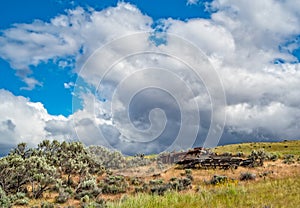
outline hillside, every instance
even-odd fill
[[[242,152],[246,154],[250,154],[252,150],[256,149],[256,150],[260,149],[264,149],[266,152],[276,154],[280,156],[286,155],[287,154],[300,155],[300,140],[294,140],[296,141],[292,141],[272,142],[257,142],[247,143],[235,144],[220,146],[214,148],[214,152],[221,153],[228,152],[235,153]]]
[[[217,147],[213,150],[218,154],[243,152],[243,158],[248,158],[253,154],[252,150],[263,153],[264,161],[263,166],[230,168],[226,170],[217,168],[199,169],[182,169],[180,165],[162,164],[155,155],[148,156],[138,155],[126,158],[120,152],[112,152],[102,147],[86,147],[78,142],[64,143],[44,141],[34,149],[27,149],[24,143],[20,144],[7,156],[0,159],[0,207],[67,207],[146,207],[225,207],[297,207],[300,203],[300,141],[289,141],[277,143],[249,143]]]

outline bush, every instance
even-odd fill
[[[261,166],[263,166],[263,162],[267,159],[267,155],[263,149],[261,149],[257,151],[255,150],[254,149],[248,157],[250,159],[254,161],[255,162],[251,165],[254,167]]]
[[[102,190],[102,193],[111,194],[125,193],[127,189],[128,185],[128,184],[123,176],[109,176],[100,182],[99,186]]]
[[[172,181],[176,181],[178,179],[175,177],[173,177],[169,180]]]
[[[155,180],[150,180],[149,183],[151,185],[158,185],[163,184],[164,181],[162,179],[159,179]]]
[[[190,178],[186,177],[187,178],[181,178],[179,179],[175,178],[171,178],[169,183],[168,184],[170,189],[177,191],[181,191],[186,189],[192,184],[192,180]]]
[[[63,203],[67,202],[70,196],[69,197],[69,193],[62,191],[60,191],[58,196],[55,198],[55,202],[58,203]]]
[[[192,183],[190,179],[188,178],[184,178],[181,180],[183,185],[185,188],[191,185]]]
[[[124,168],[126,165],[126,159],[120,152],[116,151],[112,151],[104,147],[100,146],[90,146],[86,149],[94,156],[92,157],[107,169],[112,168],[110,169],[115,169]]]
[[[90,201],[90,200],[88,195],[84,195],[86,196],[82,197],[80,201],[84,203],[86,203]]]
[[[130,181],[131,185],[138,186],[144,183],[142,179],[137,177],[134,177],[133,179],[132,177]]]
[[[64,192],[69,193],[67,194],[72,195],[73,193],[73,192],[72,188],[68,187],[67,186],[64,190]]]
[[[21,192],[19,192],[13,195],[10,195],[10,201],[15,205],[22,205],[20,206],[27,205],[29,203],[29,199],[26,197],[25,193]]]
[[[185,169],[185,174],[187,175],[191,175],[192,174],[192,170],[190,169]]]
[[[284,155],[283,163],[288,164],[290,164],[295,163],[294,156],[295,155],[289,154],[288,155]]]
[[[14,203],[14,205],[20,205],[21,206],[28,205],[29,201],[29,199],[27,198],[23,198],[25,199],[17,199]]]
[[[277,154],[273,154],[271,153],[268,158],[270,161],[277,161],[279,157]]]
[[[165,184],[161,185],[155,186],[150,189],[152,194],[164,195],[165,192],[170,189],[169,185]]]
[[[240,180],[242,181],[251,180],[255,180],[256,178],[256,174],[248,172],[243,172],[245,173],[241,173],[240,176]]]
[[[154,173],[155,172],[155,168],[154,167],[150,167],[147,171],[148,175],[150,173]]]
[[[101,192],[101,189],[98,188],[96,182],[97,181],[93,178],[88,178],[79,183],[78,187],[76,188],[75,195],[75,199],[80,199],[86,195],[87,195],[91,198],[97,197]]]
[[[169,183],[170,189],[177,191],[181,191],[185,189],[185,186],[184,188],[183,184],[181,180],[176,180],[174,181],[170,181]]]
[[[41,208],[54,208],[55,207],[53,203],[47,202],[42,202],[41,204]]]
[[[0,185],[0,207],[10,207],[11,205],[11,203],[9,197],[8,198],[5,192]]]
[[[208,182],[213,185],[222,184],[228,181],[228,177],[226,176],[218,175],[214,175],[210,181]]]
[[[149,191],[149,185],[147,184],[143,184],[143,185],[139,187],[135,187],[135,193],[139,193],[140,192],[145,193]]]
[[[189,180],[194,181],[194,179],[192,175],[187,175],[186,178],[191,179]]]

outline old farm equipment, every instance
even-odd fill
[[[239,166],[248,167],[254,167],[256,163],[256,161],[252,159],[244,159],[239,157],[231,156],[220,156],[212,154],[210,155],[204,155],[197,158],[186,158],[176,162],[180,167],[185,168],[202,168],[207,169],[214,168],[227,169],[231,168],[235,169]]]
[[[163,153],[163,154],[159,156],[159,160],[163,163],[168,164],[176,163],[184,159],[191,158],[196,158],[201,155],[205,155],[209,154],[209,150],[201,147],[197,147],[192,149],[191,149],[187,151],[179,152]]]
[[[181,168],[202,168],[207,169],[214,168],[227,169],[231,168],[235,169],[239,166],[248,167],[252,167],[264,165],[262,161],[259,157],[253,157],[243,158],[236,155],[228,155],[226,154],[222,155],[218,155],[212,152],[208,149],[202,148],[203,147],[198,147],[185,152],[175,152],[167,154],[161,155],[160,159],[162,163],[175,163]]]

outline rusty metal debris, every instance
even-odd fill
[[[212,168],[229,169],[235,169],[240,166],[247,167],[252,167],[259,166],[263,165],[262,161],[258,159],[250,158],[244,158],[234,155],[228,155],[226,154],[222,155],[218,155],[215,153],[211,152],[211,150],[200,147],[198,147],[185,152],[177,152],[167,153],[160,156],[160,161],[163,163],[170,163],[168,164],[174,163],[180,166],[178,168],[203,168],[208,169]]]

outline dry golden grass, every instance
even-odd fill
[[[118,195],[104,194],[100,197],[110,202],[109,207],[159,207],[204,207],[265,207],[300,207],[300,164],[296,162],[292,164],[284,164],[282,160],[278,160],[274,162],[265,162],[263,167],[250,168],[238,167],[238,169],[230,170],[208,169],[209,170],[199,169],[192,170],[192,174],[194,179],[192,189],[178,193],[171,192],[162,197],[148,194],[134,194],[134,186],[129,187],[126,194],[116,194]],[[254,149],[259,149],[264,148],[267,152],[271,152],[282,155],[289,154],[300,155],[300,141],[287,141],[289,142],[271,143],[248,143],[224,146],[216,148],[215,152],[233,152],[231,153],[242,152],[248,154]],[[160,178],[167,182],[174,177],[180,178],[185,171],[172,166],[165,170],[160,172],[160,176],[154,177],[145,173],[152,165],[141,168],[140,170],[132,169],[116,172],[124,175],[128,178],[134,176],[139,176],[147,182],[153,179]],[[239,179],[241,172],[250,172],[256,174],[256,180],[245,182],[237,181],[224,185],[216,186],[206,185],[204,181],[210,180],[213,175],[225,175],[230,178]],[[54,202],[57,193],[46,192],[43,199],[31,200],[28,207],[39,205],[44,201]],[[58,205],[61,207],[72,206],[77,207],[81,207],[81,201],[70,199],[66,203]],[[105,175],[97,176],[98,181],[102,179]],[[74,175],[73,179],[78,182],[79,178]],[[263,176],[265,173],[269,173],[267,176]],[[202,191],[197,192],[198,188]]]

